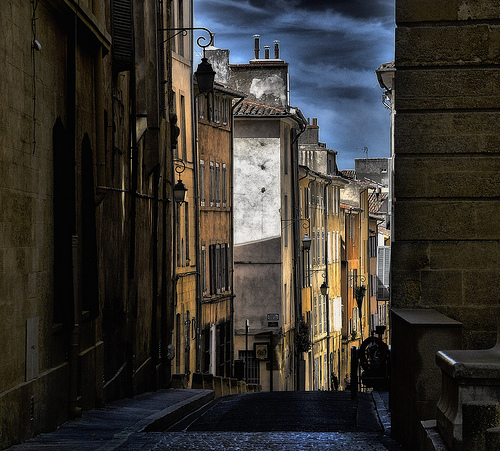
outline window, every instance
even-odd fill
[[[369,247],[369,257],[377,257],[377,237],[375,236],[370,236],[368,245]]]
[[[322,296],[322,300],[323,316],[323,332],[325,333],[329,332],[327,330],[327,322],[326,303],[326,296]]]
[[[327,263],[330,264],[332,263],[332,247],[330,244],[332,241],[330,232],[327,232],[327,241],[326,245],[327,251]]]
[[[222,244],[213,244],[209,246],[209,270],[210,274],[209,278],[210,282],[210,294],[217,294],[229,290],[230,274],[230,255],[229,246],[226,242]]]
[[[390,246],[381,246],[378,248],[377,265],[377,271],[378,285],[377,300],[389,300],[389,284],[390,262]]]
[[[260,384],[260,360],[255,358],[255,352],[251,351],[239,350],[238,355],[239,359],[246,363],[246,382],[249,384]]]
[[[317,297],[315,294],[314,299],[313,307],[314,313],[314,334],[315,336],[318,335],[318,312]]]
[[[310,216],[310,189],[309,187],[305,187],[304,190],[304,216],[305,218],[309,218]]]
[[[322,252],[321,250],[322,258],[322,263],[324,266],[325,262],[325,232],[323,229],[321,232],[321,246]]]
[[[310,265],[310,251],[307,251],[303,250],[302,269],[302,288],[304,288],[310,285],[309,273]]]
[[[285,133],[284,138],[284,174],[288,174],[288,161],[289,155],[288,157],[289,149],[289,140],[288,135],[289,134]]]
[[[214,206],[214,193],[215,189],[214,170],[214,164],[211,160],[209,164],[211,166],[209,167],[210,173],[210,185],[209,196],[210,206]]]
[[[197,100],[198,113],[198,117],[199,119],[203,119],[205,116],[205,100],[204,96],[200,96]]]
[[[184,202],[185,210],[185,216],[184,220],[185,226],[185,256],[186,262],[182,261],[183,266],[184,264],[188,265],[189,264],[188,260],[190,259],[190,251],[189,249],[190,245],[189,234],[190,236],[189,221],[189,204],[188,202]]]
[[[227,125],[228,123],[228,110],[229,112],[228,103],[228,99],[225,95],[223,98],[222,96],[222,108],[221,106],[222,112],[222,121],[223,125]]]
[[[200,170],[200,204],[201,206],[205,206],[205,168],[204,160],[200,160],[200,166],[199,164]]]
[[[285,222],[284,235],[284,246],[287,247],[288,245],[288,220],[287,222],[288,216],[288,196],[286,195],[284,195],[284,218]]]
[[[220,123],[220,96],[218,95],[214,95],[213,117],[213,121],[217,123]]]
[[[318,302],[318,306],[317,306],[319,314],[318,322],[319,330],[319,334],[321,334],[324,332],[323,327],[323,309],[322,300],[323,296],[319,296]]]
[[[185,96],[181,94],[180,99],[180,125],[179,125],[181,133],[181,151],[182,159],[187,159],[187,154],[186,121],[186,113]]]
[[[222,200],[223,206],[224,208],[227,204],[227,188],[226,173],[227,173],[226,169],[226,165],[224,162],[222,165]]]
[[[207,96],[206,94],[207,106],[207,118],[209,121],[213,121],[214,119],[213,105],[214,103],[214,96],[213,92],[210,92]]]
[[[336,251],[335,256],[336,254],[335,260],[338,262],[340,258],[340,236],[339,231],[336,231]]]
[[[220,195],[220,163],[216,163],[215,166],[215,201],[216,207],[220,207],[220,200],[221,202]]]
[[[207,291],[206,269],[206,246],[202,244],[201,249],[200,266],[202,267],[200,268],[201,274],[201,283],[202,291],[203,295],[205,295]]]
[[[316,260],[318,267],[321,263],[321,257],[323,252],[321,244],[321,239],[320,230],[318,229],[316,234],[317,240],[317,245]]]
[[[315,266],[316,264],[316,245],[315,232],[313,229],[312,234],[311,244],[312,256],[312,265]]]
[[[180,207],[179,205],[175,205],[176,211],[177,212],[176,219],[176,225],[175,223],[176,231],[176,258],[177,266],[181,266],[182,265],[181,260],[181,235],[180,237],[181,229]]]
[[[331,188],[330,186],[327,186],[325,190],[324,206],[326,210],[326,214],[328,217],[329,211],[329,201],[330,195],[329,197],[329,192]]]

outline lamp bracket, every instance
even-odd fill
[[[351,275],[347,276],[348,281],[352,281],[352,280],[360,278],[359,279],[360,283],[362,283],[366,282],[366,277],[363,275]]]
[[[181,28],[163,28],[156,30],[159,32],[167,31],[171,31],[176,32],[170,36],[160,43],[161,45],[170,40],[176,36],[180,34],[187,37],[188,31],[202,30],[208,33],[210,39],[203,35],[199,36],[196,40],[197,45],[204,50],[207,47],[213,44],[214,38],[214,34],[208,29],[204,27],[185,27]],[[203,43],[208,40],[208,43]]]
[[[179,176],[180,179],[180,174],[184,172],[186,168],[184,161],[181,159],[173,159],[174,165],[174,169],[175,171]]]
[[[309,230],[310,226],[310,219],[308,218],[299,218],[295,219],[283,219],[280,221],[286,225],[282,226],[282,229],[284,229],[290,226],[294,223],[297,222],[304,221],[306,222],[302,224],[302,227],[307,230]]]

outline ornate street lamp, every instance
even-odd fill
[[[311,239],[307,233],[306,233],[303,238],[302,241],[303,250],[307,251],[310,250],[311,246]]]
[[[182,204],[186,200],[187,194],[188,189],[182,181],[180,175],[185,169],[185,163],[181,160],[174,160],[179,162],[175,164],[175,171],[179,176],[178,182],[174,185],[173,189],[173,193],[174,201],[178,204]]]
[[[215,72],[205,56],[204,55],[194,74],[196,78],[198,86],[199,92],[203,94],[206,94],[212,91],[214,87]]]

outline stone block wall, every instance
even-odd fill
[[[496,67],[500,53],[500,27],[497,20],[500,14],[500,5],[496,1],[438,0],[397,0],[396,5],[396,48],[395,195],[394,238],[392,252],[392,301],[394,306],[404,308],[432,308],[464,324],[463,343],[465,348],[477,349],[493,346],[496,336],[496,315],[500,296],[498,292],[500,253],[500,202],[498,195],[500,160],[500,68]]]

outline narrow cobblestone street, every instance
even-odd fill
[[[286,392],[243,394],[215,400],[208,409],[191,417],[170,428],[161,441],[154,449],[189,450],[246,450],[250,451],[265,450],[374,450],[401,449],[384,434],[384,419],[380,418],[371,394],[361,393],[356,401],[352,401],[349,392]]]
[[[108,451],[117,450],[137,451],[162,450],[199,450],[254,451],[330,450],[349,451],[353,450],[402,451],[401,447],[390,438],[390,422],[387,393],[359,393],[357,400],[352,401],[349,392],[266,392],[239,394],[213,399],[213,392],[206,390],[165,390],[122,400],[100,409],[85,412],[81,418],[66,422],[53,432],[42,434],[10,449],[17,451],[48,450]]]

